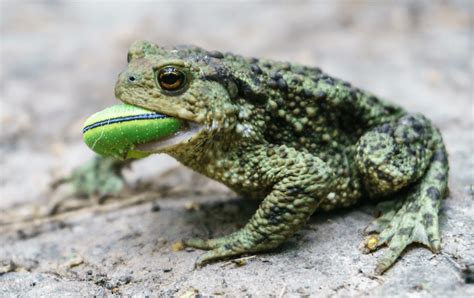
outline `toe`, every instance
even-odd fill
[[[242,254],[242,252],[235,250],[230,249],[230,246],[224,245],[209,251],[199,257],[195,264],[195,268],[200,268],[212,262],[235,256]]]
[[[182,240],[182,242],[186,247],[190,247],[199,249],[208,250],[214,248],[209,244],[209,240],[206,240],[198,238],[189,238],[191,239]]]
[[[390,243],[388,248],[380,258],[377,262],[377,264],[375,270],[375,274],[380,275],[383,273],[394,264],[397,259],[409,243],[402,241],[394,241],[398,244],[392,244],[392,242]],[[398,239],[393,239],[396,240]]]
[[[362,252],[366,254],[371,252],[377,249],[380,245],[379,239],[378,235],[369,235],[364,241],[362,247]]]

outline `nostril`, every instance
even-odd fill
[[[132,82],[136,81],[136,77],[132,75],[131,74],[128,78],[129,81]]]

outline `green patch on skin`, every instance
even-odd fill
[[[181,120],[138,107],[126,104],[119,104],[107,108],[89,117],[84,124],[83,133],[84,142],[94,151],[103,156],[111,156],[120,159],[140,158],[148,156],[151,152],[146,152],[135,150],[137,144],[142,144],[162,139],[171,135],[179,131],[182,126]]]

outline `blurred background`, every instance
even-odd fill
[[[161,45],[194,44],[212,50],[229,51],[249,56],[263,57],[318,66],[330,74],[399,104],[411,111],[424,113],[441,129],[450,155],[451,171],[451,193],[472,196],[474,127],[473,112],[473,2],[460,0],[410,0],[268,1],[23,1],[1,0],[0,137],[0,216],[21,206],[49,200],[52,195],[48,187],[51,182],[67,174],[94,155],[82,142],[81,130],[84,119],[94,112],[118,102],[114,99],[114,86],[118,73],[126,67],[127,48],[135,39],[146,39]],[[130,184],[177,165],[168,157],[153,157],[145,162],[138,162],[126,174]]]

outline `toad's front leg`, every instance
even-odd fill
[[[272,188],[270,192],[264,199],[256,212],[247,224],[240,230],[228,236],[209,240],[193,239],[183,241],[186,246],[210,250],[197,261],[196,265],[201,266],[213,261],[248,253],[253,253],[271,249],[278,246],[296,232],[307,220],[315,210],[321,201],[330,193],[332,184],[336,180],[333,171],[320,159],[307,153],[300,152],[285,146],[279,146],[272,148],[263,148],[253,154],[245,157],[258,161],[258,165],[255,171],[260,177],[264,176],[266,180],[271,182]]]

